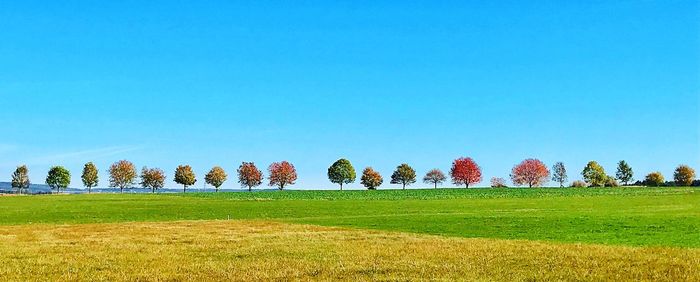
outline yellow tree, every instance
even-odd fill
[[[111,165],[109,170],[110,178],[110,187],[118,187],[122,193],[125,188],[132,187],[135,183],[137,175],[136,169],[133,163],[126,160],[121,160]]]

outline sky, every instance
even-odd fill
[[[402,162],[412,165],[421,177],[432,167],[448,172],[454,158],[471,157],[483,168],[482,186],[487,186],[491,177],[508,178],[512,166],[526,158],[538,158],[549,166],[560,160],[568,167],[570,181],[581,179],[580,172],[589,160],[599,161],[612,176],[618,161],[624,159],[634,168],[636,180],[653,171],[661,171],[669,180],[676,165],[687,164],[700,170],[700,1],[258,1],[0,1],[0,181],[9,181],[16,165],[28,164],[32,183],[43,183],[50,165],[62,165],[72,171],[72,187],[81,187],[80,174],[83,164],[91,160],[100,167],[101,188],[108,185],[107,167],[124,158],[138,166],[161,167],[168,177],[167,187],[177,187],[171,179],[177,164],[192,164],[199,179],[195,187],[202,188],[204,174],[214,165],[222,166],[230,176],[223,188],[239,188],[234,172],[243,160],[255,162],[264,172],[271,162],[286,160],[295,164],[300,178],[291,189],[338,189],[326,178],[327,167],[339,158],[348,158],[359,172],[370,165],[384,175],[383,189],[401,186],[388,184],[393,169]],[[349,188],[362,189],[359,180]],[[417,182],[413,187],[430,186]]]

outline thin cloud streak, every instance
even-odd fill
[[[60,153],[25,159],[24,164],[32,166],[50,165],[58,163],[69,163],[73,161],[83,161],[87,159],[92,160],[117,155],[142,149],[142,146],[113,146],[103,148],[83,150],[79,151]]]

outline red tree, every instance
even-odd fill
[[[250,192],[254,186],[255,187],[261,184],[263,179],[262,172],[256,167],[254,163],[250,162],[243,162],[240,166],[238,170],[239,183],[243,186],[248,188]]]
[[[277,186],[282,191],[286,185],[293,185],[297,178],[297,174],[295,169],[293,165],[286,161],[271,164],[268,169],[269,173],[270,186]]]
[[[473,159],[469,158],[459,158],[454,161],[451,169],[450,174],[455,185],[466,185],[466,188],[469,188],[469,185],[474,184],[481,182],[482,178],[481,168],[476,164]]]
[[[550,174],[550,172],[545,164],[539,160],[535,159],[526,159],[512,169],[511,178],[514,184],[519,186],[524,185],[528,185],[530,188],[540,186],[548,181]]]

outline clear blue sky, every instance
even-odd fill
[[[224,188],[238,188],[234,171],[242,161],[253,161],[265,170],[272,161],[289,160],[297,166],[300,180],[293,188],[337,188],[326,181],[326,168],[339,157],[350,158],[358,171],[370,165],[384,174],[386,187],[393,168],[404,161],[414,166],[421,176],[434,166],[448,172],[452,159],[470,155],[483,167],[485,186],[492,175],[507,178],[513,165],[525,158],[537,157],[549,165],[562,160],[569,168],[571,180],[581,179],[579,173],[588,160],[597,160],[613,175],[616,162],[625,158],[635,170],[637,179],[656,169],[671,179],[674,167],[682,163],[700,169],[700,10],[699,1],[533,1],[403,1],[147,1],[7,1],[0,4],[0,181],[8,181],[16,165],[27,163],[34,183],[42,183],[50,165],[64,165],[73,172],[73,186],[81,186],[79,176],[83,163],[93,160],[101,169],[102,186],[107,186],[106,166],[119,159],[129,159],[139,166],[163,167],[171,180],[174,168],[181,163],[192,164],[200,178],[213,165],[222,165],[231,175]]]

